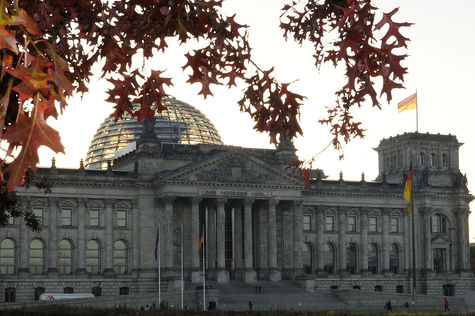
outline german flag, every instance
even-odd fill
[[[412,191],[412,184],[413,186],[412,177],[412,164],[411,164],[407,178],[405,183],[404,192],[404,196],[405,200],[409,203],[408,209],[408,213],[411,214],[412,208],[412,198],[413,200]]]
[[[204,235],[202,231],[201,235],[198,248],[198,255],[199,257],[201,253],[201,249],[204,242]]]
[[[399,113],[407,109],[416,109],[417,107],[417,92],[416,92],[402,101],[398,104],[398,111]]]

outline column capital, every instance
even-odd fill
[[[243,203],[245,207],[252,207],[252,206],[255,201],[255,199],[251,198],[247,198],[243,200]]]
[[[216,199],[216,203],[218,208],[220,207],[224,207],[225,204],[227,200],[226,198],[219,197],[217,198]]]
[[[106,207],[113,207],[115,200],[113,199],[106,199],[105,201]]]
[[[468,207],[465,208],[465,207],[454,208],[454,213],[460,216],[464,216],[466,215],[467,217],[470,212]]]
[[[77,199],[78,208],[79,206],[83,207],[86,207],[87,205],[88,199],[86,198],[81,198],[83,197]]]
[[[423,216],[427,217],[431,216],[433,212],[433,208],[428,206],[421,206],[423,207],[418,207],[418,211],[420,211]]]
[[[276,198],[269,198],[269,200],[268,198],[269,208],[274,208],[275,210],[275,206],[276,207],[280,200]]]
[[[297,208],[301,208],[303,205],[303,200],[301,199],[294,199],[292,202],[295,207]]]
[[[192,205],[198,204],[202,201],[202,197],[198,196],[194,196],[190,198]]]
[[[172,204],[175,201],[176,197],[177,196],[168,195],[164,195],[166,196],[162,196],[161,199],[164,203],[168,204]]]

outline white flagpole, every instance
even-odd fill
[[[205,279],[205,245],[206,243],[204,241],[203,246],[202,256],[203,260],[203,311],[206,311],[206,300],[205,295],[206,290]],[[205,235],[205,230],[204,232],[205,225],[203,225],[203,238]]]
[[[418,132],[418,108],[419,106],[417,100],[417,89],[416,92],[416,132]]]
[[[183,255],[184,257],[183,246],[183,224],[181,224],[181,308],[183,311],[184,305],[184,260]]]
[[[161,303],[161,275],[160,260],[161,262],[160,253],[160,229],[158,228],[158,265],[158,302],[159,306]]]

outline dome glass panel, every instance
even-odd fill
[[[172,97],[165,97],[164,102],[166,109],[160,113],[155,114],[155,133],[161,142],[170,143],[193,144],[222,144],[220,136],[214,126],[205,115],[187,103],[178,100]],[[103,169],[107,168],[107,161],[113,159],[115,153],[119,150],[135,143],[140,137],[143,127],[137,120],[126,113],[121,119],[115,122],[113,117],[107,117],[96,132],[90,145],[85,162],[85,167],[89,169]]]

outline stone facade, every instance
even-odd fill
[[[358,182],[326,180],[322,170],[312,170],[309,187],[304,186],[299,175],[284,169],[289,160],[297,158],[292,143],[283,143],[275,150],[251,149],[209,144],[187,145],[160,142],[146,126],[135,150],[118,158],[105,170],[43,168],[38,170],[37,177],[46,178],[53,186],[53,193],[46,195],[33,188],[17,190],[22,205],[41,217],[43,229],[40,233],[31,232],[19,218],[0,230],[0,302],[9,301],[25,302],[33,300],[40,292],[96,292],[104,296],[156,292],[158,265],[154,255],[158,230],[163,291],[177,289],[180,269],[181,239],[183,234],[185,280],[201,283],[203,263],[207,278],[224,284],[232,280],[254,283],[262,279],[274,281],[291,278],[310,291],[334,288],[409,293],[411,289],[412,253],[411,221],[402,192],[411,161],[414,166],[417,288],[420,294],[457,295],[474,286],[473,275],[469,272],[468,203],[472,200],[458,166],[458,142],[455,136],[411,133],[382,140],[377,149],[380,163],[378,177],[373,183],[363,178]],[[204,260],[198,256],[198,245],[204,232]]]

